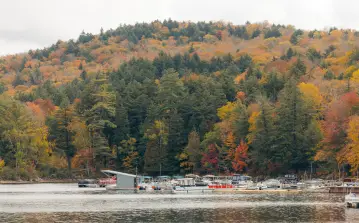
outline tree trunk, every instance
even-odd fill
[[[67,157],[68,169],[68,174],[71,179],[72,177],[72,169],[71,160],[71,156],[67,156],[66,159]]]
[[[89,171],[90,173],[89,168],[89,161],[87,158],[86,164],[86,168],[87,176],[89,176]]]

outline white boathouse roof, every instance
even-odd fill
[[[101,172],[115,175],[119,175],[133,177],[134,177],[135,179],[136,175],[126,173],[110,170],[101,170]]]

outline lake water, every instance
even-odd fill
[[[30,184],[28,185],[0,185],[0,222],[99,222],[359,222],[359,209],[347,209],[344,204],[344,195],[322,194],[324,193],[298,194],[225,194],[210,193],[204,194],[141,194],[110,192],[100,188],[78,188],[76,184]]]

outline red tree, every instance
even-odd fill
[[[201,162],[203,167],[208,171],[216,171],[218,168],[218,158],[219,152],[215,145],[214,144],[210,144],[206,153],[204,153]]]
[[[248,146],[242,139],[239,146],[236,148],[234,160],[232,163],[232,166],[235,171],[243,171],[243,170],[247,165],[246,160],[247,162],[248,156]]]

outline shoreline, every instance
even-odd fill
[[[79,181],[76,179],[40,179],[42,180],[32,181],[24,181],[20,180],[16,181],[0,180],[0,185],[15,184],[32,184],[49,183],[76,183]]]

